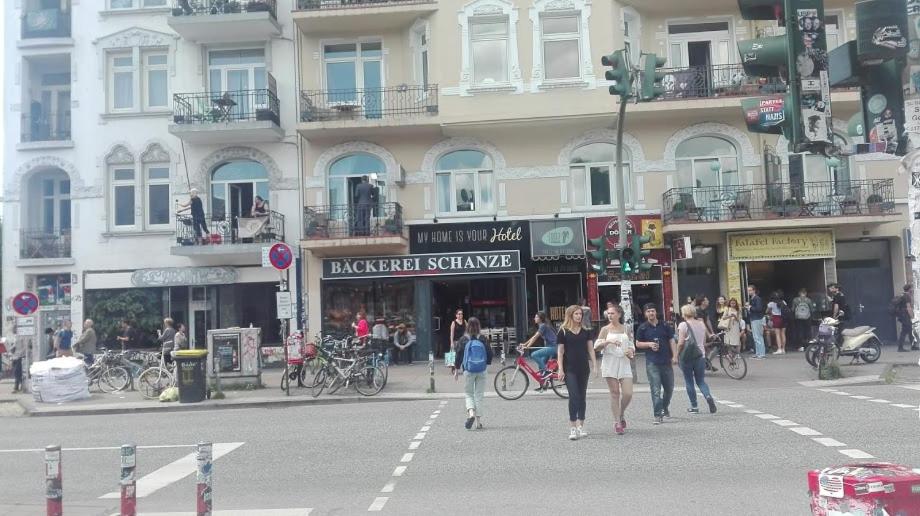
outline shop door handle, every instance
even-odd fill
[[[863,313],[864,309],[865,308],[863,304],[860,303],[859,306],[860,313]]]

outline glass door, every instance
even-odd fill
[[[189,286],[190,292],[189,311],[191,315],[188,324],[190,347],[194,349],[204,349],[207,345],[207,331],[218,328],[216,293],[216,287]]]

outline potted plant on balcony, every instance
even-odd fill
[[[400,233],[401,228],[398,219],[394,217],[389,218],[385,219],[383,226],[385,232],[389,235],[395,235]]]
[[[780,218],[784,216],[785,210],[782,202],[778,199],[768,199],[764,204],[763,208],[764,214],[766,219],[776,219]]]
[[[876,215],[882,214],[884,210],[884,202],[882,197],[878,194],[873,194],[868,196],[866,200],[869,214]]]
[[[783,201],[782,209],[783,215],[787,217],[792,216],[798,215],[801,210],[801,206],[799,200],[795,198],[788,198]]]
[[[676,201],[672,207],[670,213],[670,221],[675,222],[684,222],[688,220],[688,214],[687,209],[685,205],[682,201]]]

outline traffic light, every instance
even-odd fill
[[[644,55],[643,72],[641,78],[640,99],[643,101],[650,101],[662,96],[665,90],[661,83],[665,76],[664,72],[657,70],[666,64],[666,58],[660,57],[653,53]]]
[[[632,96],[632,76],[628,61],[628,53],[624,50],[617,50],[610,54],[602,57],[601,61],[603,66],[612,67],[604,73],[607,81],[614,81],[617,83],[609,87],[610,95],[617,95],[625,99]]]
[[[651,242],[652,238],[644,234],[642,235],[636,234],[632,236],[631,247],[636,263],[634,268],[636,273],[646,271],[651,269],[652,265],[643,260],[652,253],[647,249],[643,249],[643,246]]]
[[[637,269],[637,264],[635,250],[630,247],[625,247],[620,249],[621,254],[620,263],[620,269],[624,280],[627,279],[635,273]]]
[[[588,243],[597,249],[589,252],[589,254],[596,262],[590,265],[590,269],[597,273],[599,279],[606,279],[607,275],[607,265],[609,260],[609,256],[606,237],[602,236],[594,239],[589,239]]]

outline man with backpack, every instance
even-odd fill
[[[889,313],[894,316],[900,325],[901,329],[898,340],[898,352],[905,352],[909,351],[904,344],[905,338],[909,341],[911,350],[915,350],[920,349],[913,333],[913,329],[912,320],[913,316],[912,285],[907,283],[903,288],[903,293],[892,300],[889,306]]]
[[[481,335],[481,327],[478,319],[474,317],[467,320],[467,333],[459,340],[452,372],[455,380],[457,381],[461,368],[465,379],[465,399],[468,416],[464,425],[467,430],[471,429],[475,421],[477,430],[483,428],[481,421],[483,399],[486,381],[486,371],[493,358],[491,347],[485,344],[485,340]]]
[[[806,288],[800,288],[798,297],[794,298],[792,302],[793,320],[793,337],[794,341],[799,347],[802,352],[811,339],[811,327],[813,314],[817,313],[814,301],[807,296],[808,292]]]

